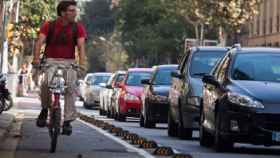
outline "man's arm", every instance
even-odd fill
[[[79,56],[79,65],[83,67],[81,68],[85,68],[86,64],[86,60],[85,45],[85,39],[83,36],[82,38],[78,38],[77,43],[78,52]]]
[[[33,55],[34,55],[33,62],[33,64],[39,64],[40,60],[40,52],[41,48],[44,43],[46,39],[46,36],[44,34],[40,33],[37,41],[35,47]]]

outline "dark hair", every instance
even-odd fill
[[[64,0],[60,2],[57,7],[57,15],[60,16],[61,16],[61,13],[66,11],[68,7],[72,5],[77,6],[77,2],[73,0],[74,1],[70,0]]]

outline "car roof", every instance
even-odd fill
[[[120,71],[116,71],[115,74],[125,74],[126,72],[127,71],[123,71],[119,70]]]
[[[92,75],[99,76],[108,76],[112,75],[112,73],[106,72],[95,72],[97,73],[92,73]]]
[[[156,68],[159,69],[165,69],[176,68],[179,66],[176,64],[169,64],[165,65],[157,65]]]
[[[237,51],[234,53],[280,53],[280,49],[279,48],[275,48],[261,47],[243,47],[241,48],[237,48]]]
[[[229,50],[229,48],[227,47],[223,47],[209,46],[202,46],[198,47],[191,47],[191,50],[194,51],[203,51],[201,52],[206,51],[220,51],[224,52]]]
[[[151,72],[154,70],[151,68],[130,68],[129,67],[128,72]]]

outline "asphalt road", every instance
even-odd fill
[[[96,157],[100,158],[104,157],[127,157],[132,158],[149,157],[140,150],[134,147],[107,133],[95,127],[93,127],[78,120],[74,122],[73,127],[74,131],[72,136],[61,136],[59,139],[58,151],[54,154],[49,154],[49,139],[47,129],[43,128],[37,128],[35,125],[35,119],[39,112],[40,108],[38,99],[34,98],[17,98],[17,105],[11,112],[17,115],[17,120],[14,124],[9,136],[4,140],[0,142],[0,158],[73,158],[77,158],[82,156],[82,158],[89,158]],[[98,110],[88,110],[84,109],[81,102],[77,102],[76,105],[78,110],[82,113],[100,120],[103,120],[129,131],[137,134],[148,139],[153,140],[163,146],[167,146],[171,147],[178,153],[190,154],[195,158],[247,158],[278,158],[280,154],[280,147],[268,147],[239,144],[235,145],[235,149],[228,153],[217,153],[212,149],[201,147],[198,141],[198,132],[193,132],[194,140],[181,140],[177,138],[167,137],[167,124],[160,124],[154,129],[139,128],[139,123],[137,118],[128,118],[128,122],[120,122],[109,119],[104,116],[100,116]]]
[[[73,123],[73,127],[74,131],[71,136],[60,136],[57,151],[55,154],[49,154],[49,147],[50,141],[47,128],[37,128],[35,125],[35,119],[39,112],[40,108],[38,100],[33,98],[17,98],[17,105],[11,112],[17,115],[17,120],[14,124],[9,134],[5,139],[0,142],[0,158],[91,158],[95,157],[102,158],[112,157],[121,158],[141,158],[140,154],[134,150],[118,142],[113,140],[97,130],[78,120]]]
[[[181,140],[177,138],[168,137],[167,132],[167,124],[157,124],[157,127],[154,129],[141,128],[137,118],[128,118],[126,122],[119,122],[112,119],[109,119],[104,116],[100,116],[98,110],[87,110],[80,106],[78,107],[81,112],[82,113],[96,118],[102,120],[109,122],[118,127],[122,127],[124,129],[137,134],[148,139],[154,140],[158,143],[163,146],[168,146],[173,148],[177,152],[187,154],[191,154],[195,158],[237,158],[235,157],[242,158],[279,158],[280,154],[280,147],[278,146],[269,147],[249,145],[247,144],[235,144],[235,148],[231,152],[225,153],[216,153],[213,149],[209,148],[201,147],[198,140],[199,139],[199,135],[198,131],[193,132],[193,140]]]

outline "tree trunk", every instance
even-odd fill
[[[204,36],[204,24],[200,24],[200,45],[203,46]]]
[[[226,47],[227,34],[222,26],[220,26],[219,29],[219,36],[220,46],[224,47],[225,45]]]

